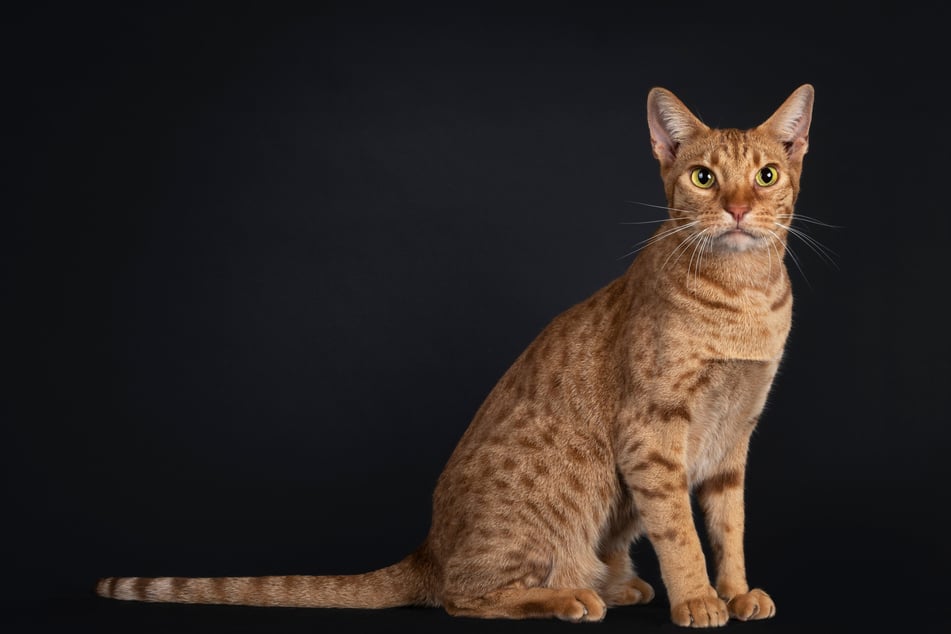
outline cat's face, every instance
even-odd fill
[[[699,120],[673,93],[662,88],[653,88],[648,95],[648,121],[654,153],[660,164],[671,216],[681,226],[676,232],[682,245],[691,245],[701,253],[725,253],[755,250],[771,250],[782,257],[797,195],[803,158],[807,151],[814,91],[811,85],[805,84],[794,91],[769,119],[752,130],[712,129]]]
[[[792,222],[794,203],[798,190],[799,170],[790,165],[784,145],[758,130],[743,131],[729,129],[704,131],[679,148],[675,159],[664,174],[671,215],[682,225],[691,225],[680,234],[683,240],[691,239],[702,244],[704,252],[743,251],[754,249],[772,249],[781,254],[784,249],[788,227]]]

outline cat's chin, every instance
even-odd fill
[[[763,239],[743,230],[735,229],[725,232],[716,238],[715,246],[720,250],[728,252],[742,252],[761,247],[763,243]]]

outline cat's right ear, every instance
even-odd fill
[[[655,87],[650,90],[647,103],[648,123],[650,131],[653,153],[663,167],[667,167],[674,161],[679,146],[701,131],[710,129],[693,115],[687,107],[671,92],[663,88]]]
[[[814,87],[810,84],[804,84],[795,90],[772,116],[759,127],[769,132],[786,147],[788,158],[795,163],[800,164],[808,149],[809,130],[811,121],[814,97]]]

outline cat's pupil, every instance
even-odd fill
[[[711,175],[709,171],[705,169],[700,169],[697,174],[697,178],[700,183],[701,184],[705,185],[711,181]]]
[[[773,174],[771,169],[767,168],[762,168],[760,174],[760,179],[765,183],[770,183],[773,179]]]

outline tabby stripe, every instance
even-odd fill
[[[631,469],[635,471],[647,470],[648,469],[655,465],[659,465],[665,469],[672,472],[681,470],[682,465],[666,458],[659,453],[655,451],[649,454],[646,460],[635,465]]]
[[[174,577],[170,579],[169,590],[170,596],[176,599],[182,599],[185,595],[185,591],[184,593],[186,583],[185,579],[180,577]]]
[[[719,294],[729,297],[735,297],[739,294],[735,288],[725,285],[709,275],[703,270],[696,271],[696,276],[703,280],[707,284],[715,288]]]
[[[152,579],[146,578],[136,578],[132,586],[135,597],[139,600],[143,600],[146,598],[149,587],[151,585]]]
[[[582,451],[577,448],[570,445],[566,448],[565,452],[571,461],[577,463],[581,464],[585,464],[589,462],[587,457]]]
[[[554,515],[554,519],[562,526],[566,526],[570,524],[569,518],[561,508],[557,505],[552,504],[549,508],[552,515]]]
[[[637,453],[640,449],[642,445],[642,441],[634,441],[624,447],[624,451],[628,454],[633,454]]]
[[[580,516],[584,513],[582,510],[574,500],[574,496],[571,495],[566,492],[561,492],[560,497],[559,495],[562,505],[569,507],[572,512],[575,516]]]
[[[544,525],[544,527],[548,530],[548,534],[552,536],[560,534],[556,527],[552,524],[550,519],[542,508],[538,504],[535,500],[529,499],[525,505],[537,521]]]
[[[678,530],[671,528],[661,533],[649,533],[649,536],[652,542],[655,542],[665,540],[674,541],[678,536]]]
[[[688,395],[693,395],[698,390],[706,386],[713,380],[710,372],[700,372],[694,382],[689,387],[685,388]]]
[[[770,309],[773,312],[786,305],[789,301],[791,297],[791,285],[787,282],[784,291],[781,297],[775,301],[771,304]]]
[[[572,472],[567,472],[567,478],[569,487],[574,491],[579,494],[583,494],[585,492],[586,488],[580,478],[576,474]]]
[[[741,312],[739,307],[714,300],[710,300],[697,295],[691,295],[691,298],[698,303],[711,310],[725,310],[731,312]]]
[[[114,577],[103,580],[100,584],[98,590],[100,595],[112,598],[115,598],[115,589],[118,578]]]
[[[669,492],[661,491],[655,489],[651,489],[634,485],[629,488],[649,499],[661,499],[669,497]]]
[[[714,475],[704,481],[700,486],[698,494],[704,497],[711,495],[718,494],[729,488],[736,488],[741,486],[742,482],[742,474],[738,471],[729,471]]]
[[[680,404],[673,406],[669,406],[657,403],[652,403],[648,406],[647,413],[649,417],[659,417],[662,421],[669,422],[675,418],[679,418],[689,423],[692,419],[690,411],[684,404]]]

